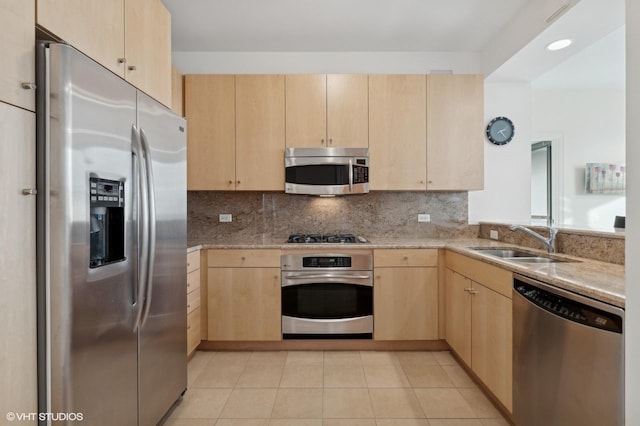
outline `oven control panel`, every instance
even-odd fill
[[[349,268],[352,266],[351,257],[337,256],[333,257],[317,256],[312,256],[308,257],[303,257],[302,262],[302,266],[306,268],[334,268],[332,267],[341,268]]]
[[[311,250],[304,249],[288,250],[283,250],[281,257],[281,271],[300,271],[317,272],[322,270],[329,271],[369,271],[373,270],[373,253],[371,249],[341,248],[340,250],[315,248]]]

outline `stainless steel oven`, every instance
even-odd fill
[[[281,256],[282,282],[282,326],[283,338],[290,339],[328,338],[371,339],[373,331],[373,296],[372,251],[357,249],[351,250],[310,250],[288,251]]]

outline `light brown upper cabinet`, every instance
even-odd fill
[[[473,190],[482,189],[484,185],[484,132],[483,128],[484,84],[482,75],[427,75],[427,119],[426,123],[427,135],[427,190]]]
[[[426,80],[424,75],[369,75],[369,144],[371,168],[370,173],[370,190],[426,190],[426,117]]]
[[[35,57],[34,53],[35,41],[34,27],[35,23],[35,0],[0,0],[0,29],[0,56],[2,63],[0,77],[0,100],[35,112]]]
[[[235,75],[186,75],[184,80],[185,92],[185,115],[187,119],[187,185],[189,190],[236,190],[236,145],[235,100]]]
[[[171,15],[160,0],[125,0],[125,54],[126,60],[125,79],[167,106],[171,107],[172,94],[171,83]]]
[[[189,190],[245,190],[284,191],[285,104],[284,75],[186,75],[185,80],[185,112],[188,128],[187,136],[188,150],[187,165]]]
[[[368,147],[368,76],[353,74],[293,74],[286,76],[286,146],[291,147]]]
[[[36,22],[39,26],[70,44],[167,106],[171,106],[171,36],[170,15],[160,0],[64,0],[37,0]]]
[[[176,68],[172,66],[172,109],[176,114],[180,116],[184,116],[184,80],[183,76]]]
[[[236,104],[236,190],[245,190],[284,191],[284,159],[285,137],[285,75],[237,75],[235,88]]]

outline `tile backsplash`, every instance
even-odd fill
[[[478,226],[468,226],[468,197],[466,192],[373,192],[368,194],[330,198],[279,193],[188,191],[188,239],[190,243],[197,242],[224,243],[231,239],[235,241],[252,240],[264,236],[286,239],[289,234],[299,232],[349,232],[367,237],[382,236],[421,238],[472,238],[478,236]],[[219,214],[231,214],[233,218],[231,223],[219,223]],[[430,214],[431,223],[418,222],[418,214]]]

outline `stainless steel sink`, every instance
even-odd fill
[[[486,254],[503,258],[512,258],[516,257],[520,258],[527,257],[535,257],[539,254],[517,249],[501,248],[474,248],[475,251],[479,251]]]
[[[505,260],[522,263],[554,263],[577,262],[577,261],[571,259],[561,258],[550,255],[545,255],[521,249],[489,247],[474,247],[473,250],[484,254],[501,258]]]

